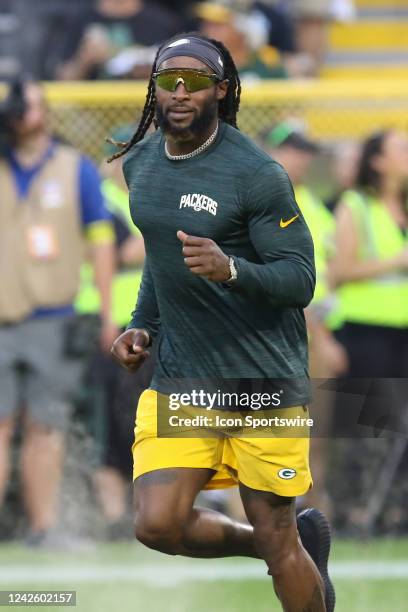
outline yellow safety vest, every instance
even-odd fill
[[[112,318],[118,327],[124,327],[129,323],[131,313],[134,309],[140,286],[142,274],[142,268],[123,269],[116,273],[113,281],[112,292]],[[140,236],[140,232],[133,222],[130,215],[128,194],[107,178],[102,184],[102,190],[107,206],[111,213],[121,217],[127,223],[129,230],[133,235]],[[79,314],[100,313],[100,298],[93,282],[93,273],[92,266],[88,263],[84,263],[81,268],[81,280],[80,289],[75,302],[75,309]]]
[[[386,326],[400,328],[408,327],[408,272],[396,271],[374,279],[346,283],[339,288],[340,310],[344,321],[363,324]],[[346,191],[342,199],[351,210],[359,238],[359,247],[358,256],[360,260],[384,260],[389,259],[401,253],[404,248],[408,248],[408,237],[404,235],[382,203],[372,196],[364,195],[356,191]]]
[[[334,255],[334,245],[335,223],[333,216],[321,200],[316,197],[309,188],[304,185],[298,185],[294,187],[296,200],[302,212],[311,233],[314,244],[316,275],[316,286],[312,304],[322,309],[322,318],[325,318],[334,306],[335,301],[327,281],[327,274],[328,260]]]

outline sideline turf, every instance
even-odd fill
[[[240,558],[213,561],[189,560],[178,557],[167,557],[146,549],[133,543],[117,545],[98,545],[94,551],[83,553],[56,553],[28,551],[17,545],[0,545],[0,589],[17,589],[30,588],[29,582],[6,584],[2,580],[5,570],[18,573],[19,569],[30,567],[46,572],[66,570],[79,573],[92,566],[97,578],[99,570],[108,572],[115,568],[151,568],[148,582],[117,578],[112,578],[97,582],[41,582],[30,585],[35,590],[64,588],[77,590],[77,608],[67,608],[81,612],[114,612],[119,609],[123,612],[136,612],[144,610],[151,612],[250,612],[277,612],[281,609],[276,602],[268,578],[250,579],[199,580],[187,581],[183,578],[183,568],[196,568],[224,567],[233,571],[248,568],[257,569],[257,562]],[[336,609],[340,612],[406,612],[406,578],[390,578],[386,580],[357,579],[350,577],[336,579],[338,602]],[[408,563],[408,539],[383,539],[365,543],[353,541],[336,541],[333,546],[332,560],[337,563],[352,562],[373,562],[380,563],[395,562]],[[50,611],[62,610],[56,607],[46,607]]]

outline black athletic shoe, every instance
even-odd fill
[[[301,541],[304,547],[316,565],[322,577],[325,587],[325,602],[327,612],[334,612],[336,598],[333,585],[328,574],[328,560],[330,551],[331,539],[330,528],[327,520],[323,514],[318,509],[312,508],[308,508],[297,515],[297,526]]]

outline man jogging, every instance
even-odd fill
[[[236,120],[240,97],[240,83],[232,57],[222,44],[195,34],[183,34],[164,44],[157,53],[144,110],[137,132],[117,156],[127,153],[123,169],[129,189],[132,218],[144,235],[146,259],[139,297],[128,330],[117,339],[111,352],[127,369],[136,370],[148,356],[148,347],[160,328],[158,359],[150,388],[140,397],[133,448],[137,538],[147,546],[167,553],[198,557],[250,556],[264,559],[283,609],[288,612],[321,612],[334,609],[334,593],[326,571],[330,537],[324,517],[317,511],[308,511],[298,518],[298,529],[318,568],[303,547],[296,528],[295,497],[306,493],[312,484],[308,462],[309,438],[170,437],[158,436],[157,402],[166,392],[168,381],[184,379],[279,379],[291,382],[291,403],[281,405],[295,415],[302,416],[310,399],[307,375],[307,337],[303,311],[312,298],[315,281],[312,239],[294,198],[292,187],[284,170],[237,129]],[[192,506],[200,489],[231,485],[237,482],[250,525],[240,524],[221,514]],[[149,138],[143,138],[154,117],[160,129]]]

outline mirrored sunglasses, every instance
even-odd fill
[[[153,77],[157,86],[167,91],[174,92],[179,84],[182,83],[187,91],[187,92],[191,93],[212,87],[215,83],[221,81],[216,74],[210,74],[203,71],[187,69],[169,69],[153,73]]]

